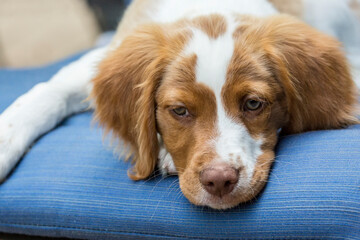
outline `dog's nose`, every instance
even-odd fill
[[[222,197],[228,194],[233,190],[239,179],[239,171],[227,165],[223,164],[216,164],[218,165],[213,165],[207,168],[200,172],[200,181],[206,191],[215,196]]]

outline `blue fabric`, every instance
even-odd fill
[[[69,118],[55,129],[39,139],[25,156],[7,181],[0,186],[0,232],[57,237],[65,237],[89,239],[121,239],[125,238],[142,239],[268,239],[360,239],[360,125],[340,130],[320,131],[282,137],[277,148],[277,158],[265,190],[254,202],[226,211],[215,211],[207,208],[197,207],[190,204],[180,191],[177,177],[154,177],[146,181],[132,182],[127,176],[128,164],[118,160],[102,142],[102,131],[96,127],[91,127],[92,112],[86,112]],[[36,83],[48,80],[61,66],[79,57],[77,56],[65,61],[45,67],[31,70],[0,70],[0,113],[16,98]]]

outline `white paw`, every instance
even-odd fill
[[[177,175],[177,171],[172,158],[170,154],[168,152],[163,145],[160,148],[158,159],[159,159],[158,163],[158,167],[162,174],[163,175]]]

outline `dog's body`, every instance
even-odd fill
[[[152,173],[157,163],[162,172],[179,174],[181,189],[188,199],[195,204],[221,209],[232,207],[255,196],[265,184],[274,155],[273,151],[279,129],[290,133],[329,128],[337,128],[355,123],[356,88],[351,78],[347,64],[337,41],[318,32],[292,17],[280,15],[273,4],[282,11],[299,16],[305,16],[298,8],[303,2],[299,0],[289,1],[288,7],[280,0],[267,1],[263,0],[246,1],[232,0],[221,1],[193,0],[136,0],[128,9],[110,46],[91,51],[79,60],[64,68],[48,82],[40,84],[14,102],[0,117],[0,179],[4,179],[34,140],[54,127],[64,118],[89,107],[84,101],[90,94],[95,110],[96,118],[113,137],[126,143],[134,161],[134,167],[128,175],[134,179],[144,179]]]

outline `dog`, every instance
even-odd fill
[[[0,179],[4,179],[35,139],[53,128],[66,117],[90,107],[88,102],[95,109],[94,116],[106,133],[111,135],[132,159],[133,165],[128,174],[132,180],[147,179],[157,166],[163,174],[178,174],[182,192],[192,204],[219,209],[227,209],[252,199],[262,190],[268,178],[279,133],[290,134],[322,129],[334,129],[358,123],[356,116],[357,98],[357,89],[351,76],[350,68],[340,43],[336,39],[336,31],[331,37],[312,28],[300,19],[308,9],[301,6],[312,1],[253,0],[135,0],[128,8],[119,26],[112,42],[108,46],[90,51],[80,59],[61,69],[50,81],[38,84],[26,94],[20,97],[0,115]],[[326,1],[334,8],[346,12],[348,7],[338,1]],[[329,16],[325,29],[334,30],[331,26],[333,19]]]

